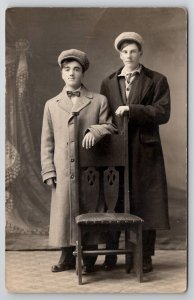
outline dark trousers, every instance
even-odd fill
[[[75,251],[75,247],[73,246],[69,246],[71,247],[62,247],[61,251],[62,249],[61,255],[59,260],[59,264],[69,265],[71,266],[75,266],[75,256],[73,255],[73,251]],[[96,261],[97,257],[98,256],[83,256],[83,264],[86,265],[94,265]],[[89,246],[87,246],[87,249],[90,250],[96,250],[97,248],[97,246],[93,245]]]
[[[155,250],[156,234],[156,230],[144,230],[142,234],[143,253],[144,258],[146,256],[153,256],[155,254]]]
[[[148,256],[153,256],[155,252],[156,231],[157,230],[143,230],[142,235],[143,253],[143,257]],[[115,250],[119,248],[119,242],[120,232],[118,232],[110,237],[110,238],[106,244],[106,248],[108,249]],[[117,256],[115,255],[107,255],[105,259],[105,261],[111,264],[115,264],[117,260]]]
[[[153,256],[155,251],[156,231],[157,230],[143,230],[142,235],[142,240],[143,256]],[[115,210],[115,211],[119,213],[123,213],[124,209],[124,200],[123,194],[124,196],[124,174],[122,169],[119,170],[120,175],[119,194],[117,204]],[[111,235],[108,235],[108,239],[106,243],[107,247],[105,248],[115,250],[119,248],[119,242],[120,232],[118,232]],[[111,256],[106,256],[105,260],[109,262],[114,264],[117,260],[117,256],[115,255],[109,255]],[[131,201],[131,213],[132,213],[136,214],[133,208],[133,204]]]

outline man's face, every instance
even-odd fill
[[[120,52],[120,57],[123,62],[125,66],[131,70],[133,70],[138,66],[140,62],[140,58],[142,55],[142,50],[141,52],[136,44],[137,43],[131,43],[133,44],[129,44],[123,48]]]
[[[82,67],[79,62],[75,61],[70,61],[72,62],[64,62],[64,64],[62,70],[62,77],[67,87],[69,86],[70,87],[74,89],[76,89],[80,87],[82,80],[83,76],[83,72]]]

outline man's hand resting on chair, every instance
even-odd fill
[[[94,146],[95,142],[95,138],[94,136],[91,132],[87,132],[83,139],[82,143],[82,147],[87,148],[85,149],[89,149]]]

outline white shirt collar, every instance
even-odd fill
[[[142,65],[140,63],[137,68],[134,70],[130,72],[127,71],[125,67],[122,69],[120,74],[118,74],[118,77],[122,77],[120,76],[124,77],[127,76],[125,75],[130,73],[133,74],[134,72],[138,72],[140,75],[140,73],[142,69]]]

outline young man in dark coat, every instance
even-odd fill
[[[159,132],[159,126],[168,122],[170,114],[170,93],[168,83],[166,77],[159,73],[151,70],[143,66],[140,62],[143,51],[142,47],[143,43],[143,39],[138,33],[132,32],[122,32],[115,40],[115,47],[119,54],[124,66],[103,80],[101,87],[101,94],[105,95],[108,99],[110,107],[119,131],[123,131],[122,122],[122,114],[127,113],[129,117],[129,149],[130,199],[131,213],[135,214],[144,219],[143,238],[143,269],[144,273],[149,272],[153,269],[151,256],[154,255],[156,235],[156,229],[169,229],[168,206],[167,186],[166,179],[163,155]],[[115,266],[117,260],[117,256],[106,256],[104,264],[104,269],[109,270]],[[119,238],[115,236],[115,240],[109,241],[107,246],[113,248],[117,248]],[[121,199],[117,206],[118,210],[122,209]]]
[[[79,113],[78,120],[79,124],[78,129],[79,140],[84,148],[89,149],[106,135],[114,133],[117,131],[112,122],[112,118],[108,106],[108,102],[105,96],[87,90],[82,83],[84,72],[89,68],[89,62],[86,53],[76,49],[70,49],[62,52],[58,58],[58,62],[61,69],[61,74],[65,84],[63,90],[56,96],[46,102],[44,111],[41,142],[41,160],[43,181],[48,185],[52,187],[51,212],[50,217],[49,244],[55,247],[60,247],[62,251],[58,264],[52,266],[52,272],[60,272],[75,268],[75,259],[73,252],[75,248],[76,238],[76,229],[75,218],[79,213],[79,205],[76,200],[75,193],[76,188],[75,169],[75,148],[74,125],[74,112]],[[93,271],[96,257],[84,257],[84,271],[87,273]],[[83,212],[84,214],[84,207],[82,207]]]

